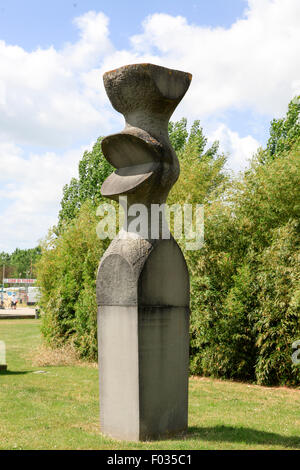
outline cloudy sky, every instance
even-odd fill
[[[0,0],[0,251],[13,251],[16,247],[27,248],[35,246],[40,238],[46,235],[48,228],[56,222],[63,185],[76,175],[78,162],[84,150],[90,147],[99,135],[106,135],[122,128],[124,119],[111,108],[103,88],[102,75],[105,71],[130,63],[149,62],[193,73],[192,86],[173,116],[174,120],[186,116],[189,122],[199,118],[209,139],[219,139],[223,150],[230,153],[229,166],[236,171],[243,169],[259,145],[265,145],[271,118],[283,115],[291,98],[300,92],[300,0],[130,0],[54,0],[50,2],[35,0]]]

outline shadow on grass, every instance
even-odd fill
[[[236,442],[248,444],[271,445],[277,445],[282,447],[286,447],[300,449],[300,438],[295,436],[284,436],[276,433],[261,431],[255,429],[243,427],[224,426],[220,425],[221,426],[207,427],[189,427],[187,435],[186,434],[187,439],[212,441],[227,442]]]
[[[21,375],[25,374],[32,373],[32,371],[20,371],[4,370],[0,370],[0,375]]]

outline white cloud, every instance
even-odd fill
[[[114,49],[109,39],[109,31],[108,27],[109,23],[109,19],[102,13],[97,13],[93,11],[89,11],[83,15],[74,19],[74,23],[79,29],[80,38],[78,42],[74,44],[69,44],[63,49],[62,54],[69,67],[81,70],[85,69],[86,70],[98,66],[103,56],[111,54]]]
[[[292,83],[292,87],[294,97],[295,96],[299,96],[300,94],[300,78],[299,80],[294,80]]]
[[[92,134],[97,135],[101,128],[108,131],[108,124],[111,113],[110,109],[102,106],[105,96],[100,74],[98,78],[98,84],[94,83],[93,94],[89,87],[90,83],[87,79],[87,73],[93,73],[93,68],[99,66],[104,55],[110,53],[112,49],[108,36],[108,18],[102,13],[90,12],[75,20],[80,32],[80,39],[74,44],[68,44],[60,51],[56,51],[52,46],[48,49],[38,49],[30,53],[18,46],[7,45],[4,41],[0,41],[0,134],[7,140],[11,139],[20,144],[42,145],[51,147],[66,146],[83,139],[89,140]]]
[[[59,202],[61,198],[63,185],[69,182],[72,176],[77,176],[77,166],[84,149],[82,148],[58,154],[47,152],[40,155],[31,153],[27,159],[20,148],[9,143],[0,142],[0,197],[2,209],[0,216],[0,251],[13,250],[16,246],[23,247],[34,246],[46,233],[48,228],[56,222],[59,209]]]
[[[249,108],[254,111],[273,116],[284,112],[300,78],[300,27],[300,0],[249,0],[248,10],[244,18],[237,21],[228,29],[203,27],[188,23],[186,19],[180,16],[175,17],[165,14],[155,14],[148,17],[143,24],[144,32],[131,38],[132,47],[127,50],[116,50],[109,37],[109,19],[102,13],[89,12],[73,20],[79,30],[79,40],[73,44],[67,44],[60,50],[50,49],[38,49],[30,53],[18,46],[11,46],[0,40],[0,133],[5,140],[11,139],[19,144],[44,145],[51,148],[69,146],[76,141],[89,140],[100,133],[108,133],[115,118],[104,91],[101,76],[104,71],[130,63],[148,61],[193,72],[193,81],[188,93],[175,116],[187,115],[191,118],[206,118],[233,108]]]
[[[154,14],[145,20],[143,33],[132,38],[133,49],[141,53],[151,54],[154,50],[164,65],[188,71],[194,74],[192,84],[183,104],[184,112],[194,116],[205,116],[231,108],[249,107],[257,112],[277,115],[284,112],[293,92],[294,81],[300,79],[300,4],[299,0],[250,0],[245,18],[238,20],[229,28],[210,28],[189,24],[186,19],[180,16],[174,17],[164,14]]]
[[[249,163],[251,158],[257,150],[260,145],[259,142],[250,135],[244,137],[240,137],[238,133],[231,131],[228,127],[221,123],[218,127],[210,136],[209,143],[217,139],[220,143],[220,150],[224,152],[229,154],[229,157],[227,165],[229,168],[237,172],[243,170],[247,167]]]

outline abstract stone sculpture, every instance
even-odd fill
[[[105,157],[117,170],[107,178],[101,189],[103,196],[116,200],[121,196],[127,196],[128,214],[135,203],[143,204],[148,210],[148,233],[142,236],[128,227],[134,217],[129,215],[123,228],[112,242],[100,262],[97,279],[99,365],[100,377],[100,419],[102,432],[116,438],[128,440],[141,440],[152,439],[185,431],[187,427],[188,394],[189,324],[189,275],[182,252],[171,235],[168,240],[163,237],[162,222],[157,228],[158,236],[152,238],[151,227],[151,204],[165,204],[169,192],[179,176],[179,163],[168,137],[168,124],[170,117],[188,89],[191,79],[190,74],[150,64],[136,64],[122,67],[104,74],[104,83],[107,94],[114,108],[124,115],[126,123],[124,130],[103,139],[102,147]]]

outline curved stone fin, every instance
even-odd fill
[[[143,137],[128,133],[123,131],[119,133],[110,135],[104,138],[101,144],[103,153],[108,162],[117,169],[134,165],[139,165],[147,163],[160,161],[163,155],[163,146],[154,138],[150,140],[150,136],[146,133]]]
[[[159,163],[152,162],[144,164],[121,168],[112,174],[106,179],[102,185],[101,190],[101,194],[106,197],[116,196],[125,194],[133,190],[150,178],[159,167]]]

